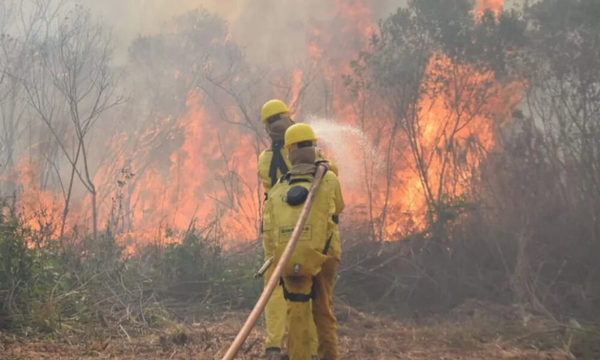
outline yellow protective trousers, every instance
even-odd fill
[[[314,279],[315,285],[314,284],[315,297],[312,303],[312,313],[318,336],[318,355],[320,360],[339,360],[337,332],[337,321],[333,312],[333,292],[339,260],[329,255],[322,266],[321,271]]]
[[[272,295],[265,308],[265,321],[266,335],[265,348],[282,348],[286,327],[288,321],[286,300],[283,295],[283,289],[281,286],[277,286]],[[309,327],[309,336],[310,342],[308,348],[310,350],[310,354],[316,355],[318,350],[318,344],[317,333],[313,322]],[[264,274],[264,284],[266,285],[271,275],[275,265],[272,265]],[[309,312],[311,309],[310,304],[309,306]]]
[[[314,334],[312,330],[315,325],[318,336],[318,355],[320,360],[339,360],[339,354],[337,344],[337,329],[336,320],[332,308],[333,290],[338,262],[334,257],[328,257],[324,264],[321,272],[315,278],[305,277],[284,277],[285,290],[289,293],[287,301],[287,311],[289,323],[288,353],[290,360],[308,360],[315,353],[311,351]],[[299,295],[307,295],[314,291],[312,302],[306,298],[298,299]]]
[[[287,318],[286,313],[287,309],[287,305],[283,295],[283,291],[281,286],[277,286],[274,291],[265,308],[266,341],[264,346],[267,348],[281,348],[283,343],[283,338],[285,333]],[[266,285],[272,273],[273,265],[264,273],[264,284]]]
[[[312,355],[315,354],[311,349],[312,344],[316,341],[316,334],[313,330],[315,326],[311,308],[310,295],[313,284],[312,278],[308,277],[284,277],[284,285],[287,291],[297,296],[302,295],[308,298],[301,300],[287,300],[287,313],[289,321],[288,346],[288,355],[290,360],[310,360]]]

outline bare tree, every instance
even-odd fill
[[[252,134],[253,138],[253,148],[247,151],[253,151],[256,160],[262,150],[268,146],[263,125],[259,121],[260,108],[265,100],[273,96],[271,93],[274,86],[266,80],[268,72],[266,69],[251,67],[245,64],[245,60],[241,52],[231,52],[227,59],[229,64],[221,69],[209,68],[198,81],[198,86],[213,105],[222,121],[231,125],[238,126]],[[257,214],[262,213],[262,200],[264,196],[261,190],[261,185],[257,176],[252,182],[248,179],[244,180],[229,164],[224,149],[222,149],[227,176],[222,178],[223,185],[234,200],[240,192],[240,185],[247,190],[255,192],[256,207],[251,213],[238,201],[230,201],[230,207],[242,215],[249,225],[254,219],[254,226],[258,235],[259,221]],[[297,106],[301,101],[303,92],[310,85],[310,80],[302,82],[297,99],[290,99],[294,102],[291,106]],[[292,85],[286,82],[277,84],[282,91],[284,99],[290,97]]]
[[[498,96],[498,88],[494,83],[495,79],[490,74],[478,73],[468,64],[458,64],[447,59],[433,57],[424,80],[419,102],[402,121],[402,128],[408,139],[415,168],[419,176],[427,203],[429,220],[430,224],[443,223],[453,202],[467,189],[473,173],[484,155],[482,141],[488,140],[481,137],[486,135],[478,133],[481,129],[473,122],[490,122],[494,120],[492,111],[488,106],[489,102],[494,96]]]
[[[422,81],[429,58],[433,48],[432,40],[423,29],[415,16],[407,10],[400,11],[381,24],[380,33],[373,38],[372,51],[361,55],[358,60],[352,63],[354,72],[352,76],[347,76],[346,81],[356,98],[355,107],[362,130],[370,136],[383,161],[383,174],[375,173],[374,164],[369,163],[370,159],[364,159],[364,176],[369,200],[368,209],[373,237],[380,241],[386,238],[388,225],[392,190],[402,179],[397,179],[396,174],[409,159],[405,159],[406,138],[401,135],[409,129],[407,120],[413,118],[418,105]]]
[[[31,68],[29,76],[24,82],[28,101],[53,136],[70,166],[69,174],[63,187],[64,203],[60,235],[64,234],[66,221],[73,194],[74,181],[77,178],[91,196],[92,226],[95,240],[98,232],[97,191],[94,182],[94,171],[90,162],[89,135],[92,128],[105,112],[122,101],[115,93],[116,83],[110,68],[110,40],[103,28],[93,23],[89,12],[77,5],[65,13],[65,17],[47,19],[49,28],[53,29],[45,41],[39,44],[35,59],[35,64]]]
[[[37,42],[39,38],[44,36],[44,28],[42,20],[43,15],[48,12],[49,8],[46,3],[31,9],[26,6],[22,1],[8,0],[0,3],[0,118],[1,122],[0,143],[0,173],[6,173],[11,171],[20,155],[19,141],[25,135],[25,131],[32,126],[27,115],[28,110],[23,97],[23,88],[20,80],[31,64],[31,47]],[[4,189],[14,190],[14,184],[4,183]],[[32,145],[30,136],[29,148]]]

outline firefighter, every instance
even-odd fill
[[[287,312],[289,321],[288,340],[288,348],[290,360],[307,360],[315,357],[310,345],[318,339],[318,358],[322,360],[338,360],[339,356],[337,347],[336,320],[332,310],[333,288],[338,265],[340,260],[341,250],[338,226],[338,216],[345,206],[338,178],[334,172],[327,171],[317,192],[306,224],[302,230],[299,240],[291,258],[283,271],[281,288],[287,303]],[[285,133],[285,147],[288,151],[291,168],[272,188],[265,204],[264,232],[271,238],[273,246],[272,250],[277,263],[290,237],[306,200],[317,166],[316,137],[312,128],[306,124],[294,124]],[[318,336],[315,340],[313,329],[315,325]]]
[[[285,174],[291,166],[284,143],[284,135],[286,131],[294,122],[291,118],[291,114],[289,109],[283,101],[278,99],[273,99],[266,102],[263,106],[261,112],[261,120],[271,140],[271,148],[262,151],[258,159],[258,175],[266,194],[281,176]],[[337,175],[338,171],[337,167],[333,162],[329,161],[330,170]],[[322,152],[318,149],[317,154],[317,160],[324,160]]]
[[[262,151],[258,159],[258,176],[264,188],[266,198],[268,198],[268,192],[281,176],[287,173],[291,166],[287,157],[287,152],[284,147],[284,135],[287,128],[294,124],[291,118],[290,110],[284,102],[278,99],[273,99],[264,104],[261,111],[261,119],[271,140],[271,148]],[[281,286],[277,287],[273,293],[265,309],[266,340],[265,345],[265,357],[270,360],[279,360],[281,356],[281,349],[286,328],[287,318],[287,309]],[[262,238],[265,260],[274,257],[274,248],[268,233],[263,231]],[[265,286],[271,276],[274,266],[269,266],[264,275]],[[311,346],[313,354],[316,354],[317,346],[316,340]],[[263,207],[263,220],[266,215]],[[315,335],[317,330],[312,330]]]
[[[287,129],[294,124],[290,111],[286,104],[278,99],[271,99],[264,104],[261,111],[261,120],[271,140],[271,148],[262,151],[258,159],[258,175],[265,191],[265,197],[268,198],[268,192],[281,176],[287,173],[291,166],[288,156],[288,152],[284,145],[284,135]],[[266,337],[265,354],[268,359],[279,359],[287,322],[286,305],[282,290],[279,286],[274,292],[265,309]],[[263,232],[262,236],[265,260],[273,256],[273,245],[267,233]],[[274,266],[270,266],[264,274],[265,285],[270,277]],[[329,168],[337,174],[337,167],[331,162]],[[314,355],[317,351],[317,342],[311,345]],[[318,159],[323,161],[322,152],[318,151]],[[263,212],[263,219],[267,216]]]

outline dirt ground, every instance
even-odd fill
[[[494,359],[560,360],[577,358],[569,351],[568,333],[546,321],[540,321],[503,310],[499,315],[488,309],[482,310],[473,305],[466,309],[459,309],[443,319],[432,319],[419,324],[366,314],[344,306],[338,306],[337,313],[339,321],[339,342],[342,360],[366,359],[439,359],[443,360]],[[120,326],[99,331],[78,332],[74,331],[43,337],[39,335],[18,337],[0,333],[0,359],[220,359],[245,319],[246,312],[228,312],[212,315],[210,320],[192,321],[186,324],[170,323],[158,329],[130,329]],[[247,339],[237,359],[260,359],[263,351],[264,332],[260,323]]]

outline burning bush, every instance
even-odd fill
[[[412,0],[376,25],[378,6],[359,1],[312,1],[305,14],[278,2],[263,37],[236,33],[261,8],[252,2],[253,11],[224,19],[205,10],[194,10],[166,22],[159,32],[138,36],[116,64],[105,28],[84,8],[57,1],[33,2],[30,9],[0,5],[0,47],[7,56],[0,58],[0,110],[3,126],[0,135],[0,195],[15,197],[15,204],[2,218],[0,289],[2,316],[16,326],[35,323],[46,330],[96,316],[105,326],[156,324],[166,315],[163,304],[246,306],[261,284],[248,280],[260,256],[256,245],[263,192],[256,177],[256,155],[269,144],[258,118],[261,103],[276,96],[290,103],[295,121],[310,120],[318,130],[324,153],[338,163],[348,206],[341,223],[345,248],[339,291],[349,302],[370,308],[443,309],[472,297],[524,303],[548,316],[574,313],[598,317],[598,240],[600,232],[600,163],[598,6],[592,1],[541,1],[518,12],[506,10],[502,1]],[[273,53],[273,36],[285,37],[277,26],[295,35]],[[270,44],[257,50],[238,42],[249,37]],[[30,17],[14,16],[24,10]]]

